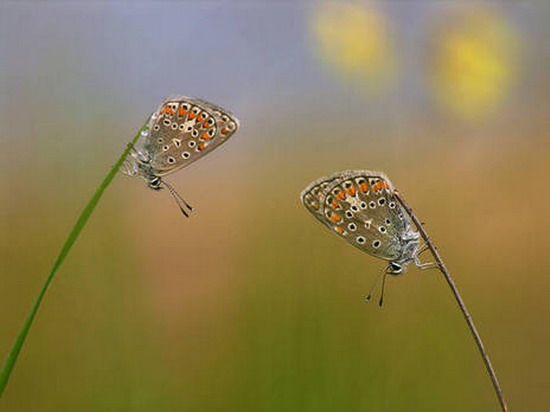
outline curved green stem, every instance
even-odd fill
[[[104,192],[114,178],[128,155],[139,138],[142,131],[146,130],[149,122],[149,118],[139,130],[133,139],[128,145],[116,163],[111,169],[94,194],[82,212],[61,250],[55,262],[18,335],[4,364],[0,373],[0,397],[2,396],[26,338],[43,299],[58,270],[61,266],[93,212]]]

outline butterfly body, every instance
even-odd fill
[[[313,216],[339,236],[366,253],[387,261],[386,274],[397,275],[403,273],[408,263],[415,262],[418,266],[422,265],[418,259],[420,240],[420,234],[413,230],[410,217],[395,196],[395,188],[384,173],[364,170],[347,170],[313,181],[301,194],[302,203]]]

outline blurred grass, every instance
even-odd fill
[[[283,169],[277,167],[277,145],[268,143],[243,169],[232,169],[221,152],[175,178],[178,187],[198,208],[193,218],[183,222],[169,197],[149,195],[139,182],[117,181],[113,199],[98,211],[97,221],[64,269],[80,275],[57,284],[39,329],[21,370],[3,400],[8,410],[55,410],[62,406],[75,410],[115,410],[130,407],[134,410],[397,410],[492,410],[495,405],[490,385],[466,329],[442,278],[413,270],[401,277],[390,280],[385,308],[364,304],[362,299],[380,268],[380,263],[346,245],[309,217],[300,207],[297,194],[319,171],[333,169],[322,160],[300,167],[300,155]],[[545,313],[540,298],[546,281],[545,268],[535,264],[545,245],[530,243],[550,229],[543,217],[548,194],[537,192],[538,183],[549,175],[544,163],[549,153],[536,146],[531,149],[522,142],[501,142],[500,149],[477,149],[465,170],[457,157],[467,142],[449,142],[423,157],[423,143],[417,140],[398,149],[421,161],[412,175],[409,164],[389,166],[389,174],[423,219],[444,256],[477,320],[511,404],[527,405],[531,410],[545,410],[529,399],[540,399],[541,386],[523,384],[533,381],[536,371],[525,367],[533,352],[516,333],[519,328],[542,343],[549,338],[534,321],[528,323],[515,307],[534,313]],[[225,171],[222,186],[217,172],[203,174],[213,164]],[[133,192],[117,199],[117,192],[129,186]],[[366,154],[365,168],[377,161]],[[516,161],[526,165],[519,175],[515,167]],[[30,390],[35,396],[21,401],[23,394]],[[64,333],[73,329],[78,332],[68,339]],[[519,199],[514,187],[526,194]]]

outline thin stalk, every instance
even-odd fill
[[[422,223],[401,196],[395,191],[396,198],[409,214],[429,249],[451,289],[453,294],[469,328],[483,360],[493,385],[502,410],[504,412],[508,412],[508,407],[494,369],[492,365],[479,333],[467,308],[456,286],[437,249],[433,244],[424,228]]]
[[[149,122],[149,118],[139,130],[133,139],[128,145],[118,160],[109,172],[92,197],[80,215],[61,250],[51,270],[22,327],[2,368],[0,375],[0,398],[6,387],[20,352],[43,299],[58,270],[61,266],[98,203],[104,192],[116,175],[126,158],[141,135],[142,131],[146,130]]]

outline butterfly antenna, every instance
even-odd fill
[[[186,211],[184,207],[186,207],[191,211],[193,210],[191,206],[183,199],[171,185],[166,182],[162,180],[161,182],[169,191],[172,196],[176,202],[182,213],[185,217],[189,217],[189,215],[187,211]]]
[[[371,300],[374,289],[375,289],[382,278],[387,272],[387,268],[386,266],[375,280],[370,290],[368,295],[366,296],[365,300],[367,303]]]
[[[175,197],[180,200],[183,204],[184,205],[191,211],[193,210],[193,207],[187,203],[179,193],[175,190],[173,186],[164,181],[163,182],[163,183],[166,187],[170,189],[174,196]]]
[[[382,307],[383,305],[384,294],[385,288],[385,283],[387,275],[388,272],[386,270],[383,275],[382,282],[381,293],[379,302],[379,306]]]

